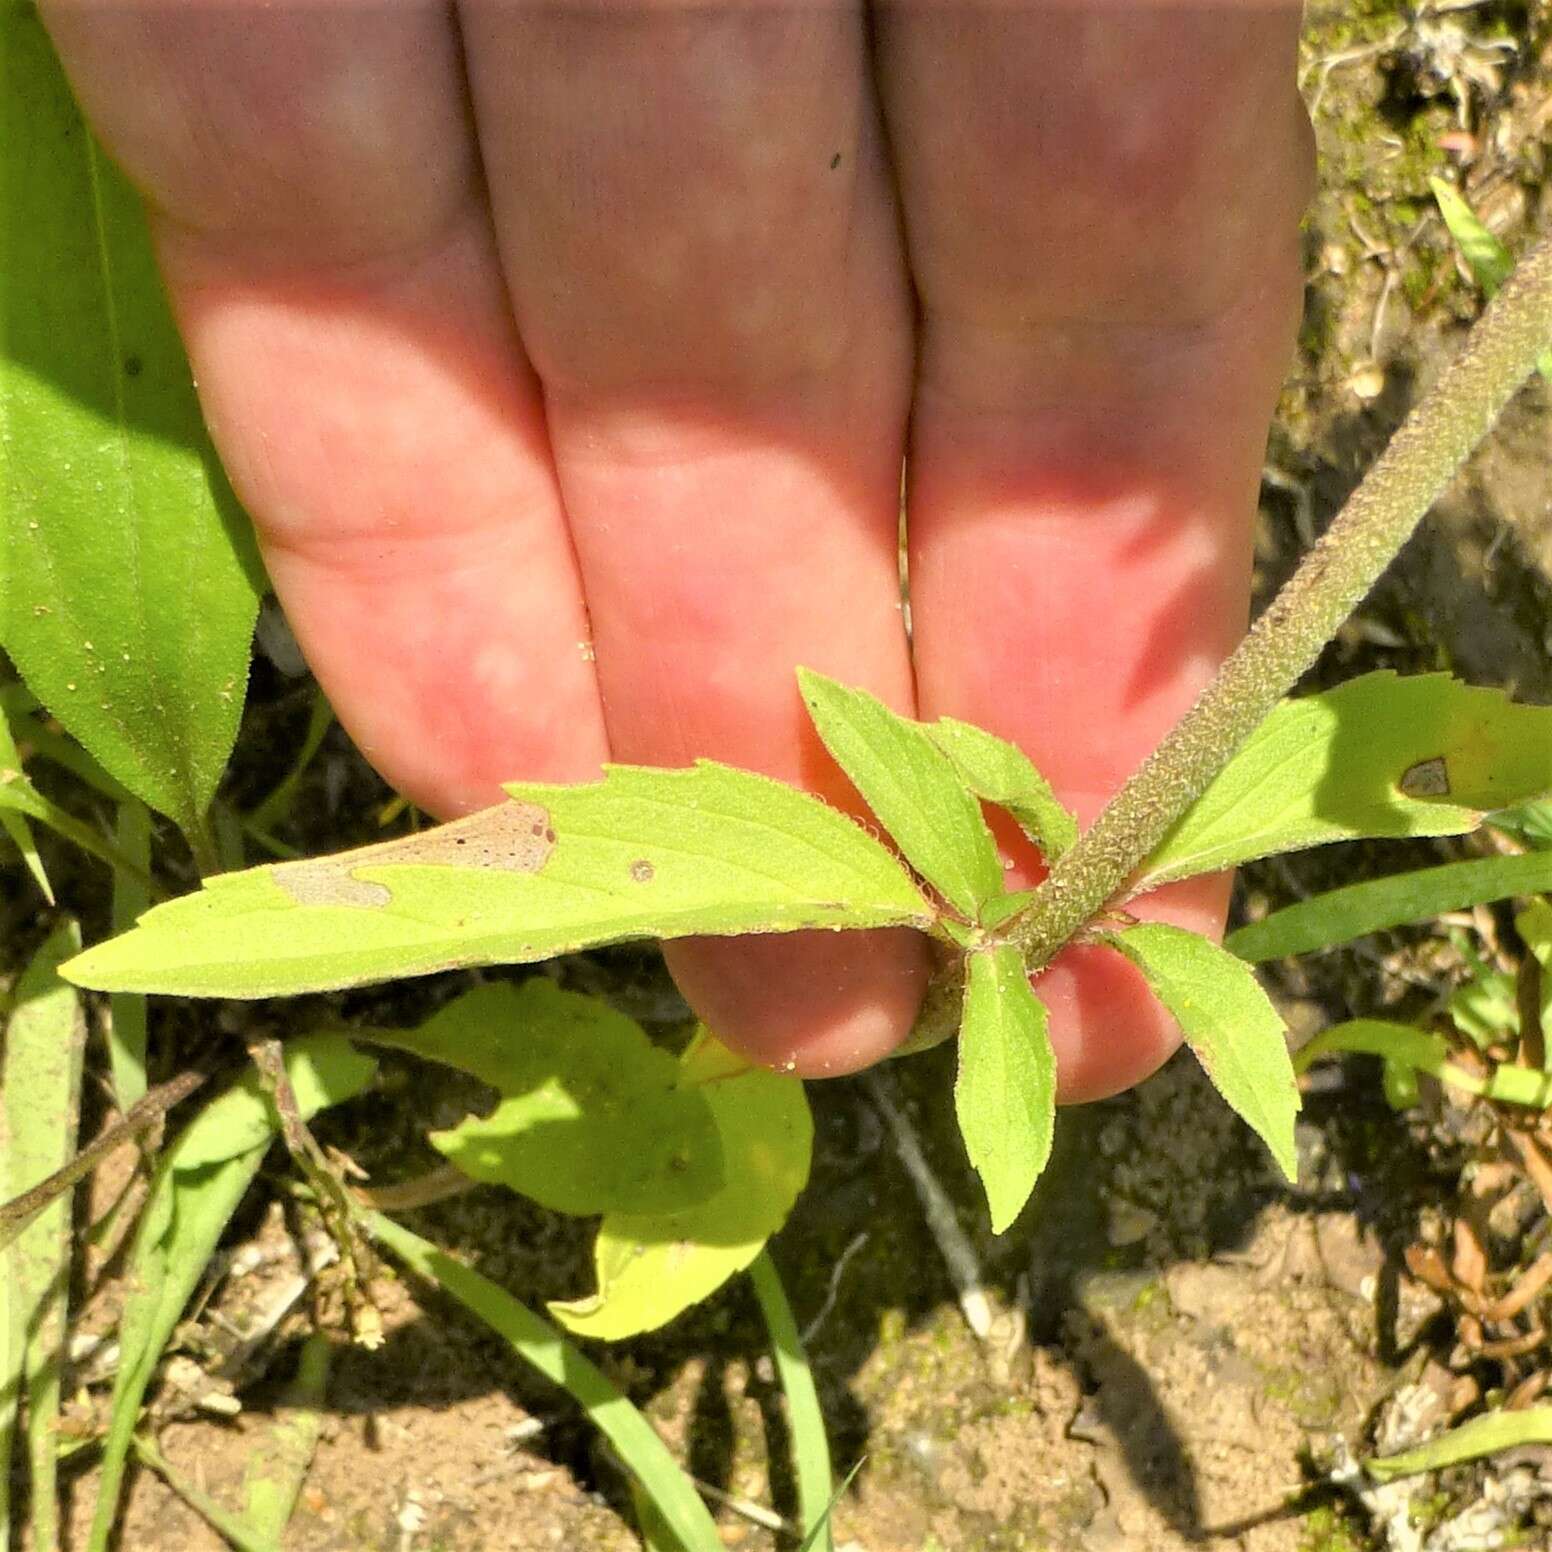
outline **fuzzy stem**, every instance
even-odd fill
[[[1478,321],[1460,352],[1431,392],[1414,408],[1330,527],[1194,704],[1054,868],[1011,935],[1032,969],[1041,967],[1118,893],[1153,848],[1305,671],[1378,578],[1552,342],[1552,237],[1529,252]]]

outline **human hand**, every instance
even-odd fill
[[[447,816],[497,800],[502,779],[587,780],[605,758],[673,765],[708,754],[858,805],[808,728],[791,670],[802,662],[927,717],[952,713],[1019,741],[1086,822],[1185,707],[1244,629],[1251,523],[1267,423],[1291,342],[1300,291],[1296,224],[1309,182],[1309,131],[1293,87],[1297,6],[1241,0],[1188,10],[1155,0],[880,0],[869,17],[848,0],[464,0],[456,14],[427,0],[210,5],[200,0],[49,0],[44,12],[89,117],[148,198],[158,250],[213,433],[300,642],[342,720],[385,777],[430,811]],[[684,942],[667,952],[694,1006],[731,1044],[810,1073],[846,1071],[881,1057],[907,1033],[928,969],[919,936],[888,932]],[[1174,1026],[1119,955],[1072,948],[1041,977],[1066,1100],[1096,1097],[1140,1079],[1173,1048]],[[1140,912],[1202,929],[1221,923],[1227,884],[1207,879],[1157,893]],[[912,640],[898,608],[899,476],[907,433]],[[1010,838],[1015,884],[1036,865]]]

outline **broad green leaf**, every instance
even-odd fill
[[[1552,801],[1531,801],[1491,815],[1488,821],[1493,827],[1504,830],[1519,837],[1529,846],[1538,850],[1552,850]]]
[[[0,8],[0,641],[31,688],[76,738],[135,793],[196,834],[237,732],[261,577],[248,528],[220,471],[204,430],[187,363],[158,278],[139,200],[85,130],[33,6],[8,3]]]
[[[494,1087],[501,1097],[492,1114],[431,1135],[432,1142],[460,1171],[479,1181],[507,1186],[554,1209],[573,1214],[670,1211],[707,1198],[722,1185],[721,1143],[703,1090],[680,1083],[682,1067],[673,1055],[654,1046],[638,1024],[599,999],[563,990],[541,975],[516,986],[502,983],[484,985],[456,999],[414,1030],[365,1030],[364,1038],[460,1068]]]
[[[72,980],[100,989],[249,998],[343,987],[469,965],[537,961],[587,947],[637,938],[907,924],[926,928],[933,909],[889,851],[838,810],[779,782],[709,762],[678,771],[614,765],[599,782],[579,786],[513,785],[512,802],[419,834],[341,855],[208,878],[202,891],[155,908],[129,934],[89,950],[67,968]]]
[[[1434,919],[1443,913],[1552,887],[1552,853],[1529,853],[1519,856],[1500,856],[1452,863],[1368,881],[1311,897],[1229,934],[1224,946],[1242,959],[1255,962],[1327,948],[1376,931]]]
[[[1505,246],[1482,222],[1462,195],[1444,179],[1432,177],[1429,183],[1447,228],[1486,298],[1490,301],[1514,269],[1514,260]],[[1538,358],[1537,369],[1542,376],[1552,380],[1552,350]]]
[[[10,808],[0,808],[0,827],[18,849],[25,865],[50,905],[54,904],[54,894],[26,819],[22,814]],[[0,708],[0,781],[23,780],[21,758],[4,711]]]
[[[1478,827],[1487,813],[1552,790],[1552,708],[1515,705],[1497,691],[1466,686],[1441,673],[1403,678],[1381,670],[1320,694],[1284,702],[1276,708],[1163,840],[1140,871],[1136,890],[1278,853],[1353,838],[1424,836],[1463,833]]]
[[[71,1205],[68,1193],[45,1206],[0,1257],[0,1478],[9,1478],[17,1398],[25,1393],[27,1407],[26,1437],[33,1548],[58,1548],[57,1430],[71,1252]],[[86,1027],[79,995],[58,977],[58,966],[79,948],[80,934],[73,920],[56,927],[23,973],[6,1033],[0,1079],[0,1199],[14,1198],[66,1165],[75,1149]],[[8,1519],[6,1481],[0,1481],[0,1529]]]
[[[689,1476],[678,1466],[650,1422],[596,1365],[553,1326],[494,1283],[380,1213],[366,1215],[368,1231],[423,1278],[433,1282],[501,1336],[523,1360],[576,1401],[651,1498],[683,1552],[723,1552],[725,1544]]]
[[[1552,1444],[1552,1405],[1493,1412],[1467,1422],[1415,1448],[1384,1457],[1370,1458],[1364,1467],[1375,1480],[1384,1482],[1458,1464],[1505,1450],[1526,1446]]]
[[[603,1219],[594,1248],[598,1293],[578,1301],[550,1303],[550,1311],[569,1331],[610,1341],[657,1328],[719,1288],[728,1278],[747,1267],[785,1220],[809,1173],[813,1126],[800,1080],[749,1065],[704,1034],[685,1055],[683,1082],[703,1089],[721,1136],[725,1184],[710,1199],[681,1211],[646,1215],[610,1214]]]
[[[1296,1070],[1302,1072],[1323,1056],[1339,1052],[1379,1056],[1389,1064],[1426,1073],[1453,1087],[1477,1096],[1539,1109],[1552,1105],[1552,1074],[1510,1064],[1497,1065],[1486,1076],[1471,1072],[1451,1061],[1449,1044],[1439,1035],[1404,1024],[1374,1019],[1356,1019],[1328,1028],[1301,1047],[1296,1058]]]
[[[1044,1007],[1032,992],[1020,953],[1009,945],[973,953],[968,957],[967,986],[959,1037],[955,1108],[966,1149],[987,1193],[993,1233],[1003,1233],[1022,1210],[1049,1158],[1054,1130],[1056,1071]]]
[[[259,1541],[280,1549],[325,1423],[326,1392],[333,1342],[325,1333],[316,1330],[303,1341],[295,1376],[280,1400],[280,1407],[264,1437],[253,1447],[244,1471],[244,1520]]]
[[[871,694],[845,687],[811,670],[798,669],[799,685],[806,705],[824,744],[911,864],[961,913],[975,919],[982,907],[1005,893],[1004,873],[994,840],[977,801],[959,776],[955,766],[923,725],[897,715]]]
[[[962,780],[976,796],[1009,811],[1049,861],[1054,861],[1071,846],[1079,834],[1076,819],[1059,801],[1039,770],[1017,746],[972,724],[945,717],[926,727],[931,739],[950,757]]]
[[[87,1552],[106,1552],[116,1523],[119,1491],[141,1403],[159,1357],[199,1280],[204,1276],[221,1235],[258,1170],[280,1124],[254,1070],[208,1104],[160,1156],[130,1257],[126,1286],[130,1291],[119,1322],[120,1358],[103,1452],[97,1502]],[[285,1067],[303,1119],[364,1090],[375,1072],[375,1063],[355,1051],[343,1037],[331,1034],[289,1041],[284,1052]]]
[[[1225,1101],[1259,1134],[1290,1183],[1298,1177],[1293,1123],[1301,1102],[1285,1039],[1285,1025],[1246,964],[1200,935],[1163,923],[1143,923],[1105,937],[1141,970],[1149,986],[1179,1024],[1186,1042]]]

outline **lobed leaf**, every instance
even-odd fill
[[[961,779],[976,796],[1009,811],[1049,862],[1057,859],[1073,844],[1079,832],[1076,817],[1062,805],[1041,773],[1017,746],[977,726],[944,716],[925,728],[932,740],[950,757]]]
[[[529,962],[626,939],[931,923],[934,910],[892,854],[852,820],[817,799],[773,780],[708,761],[680,771],[613,765],[599,782],[578,786],[512,785],[513,801],[420,834],[334,856],[207,878],[203,890],[151,910],[131,933],[90,949],[66,969],[76,983],[104,990],[249,998],[337,988],[470,965]]]
[[[353,1035],[462,1069],[495,1088],[501,1097],[493,1112],[431,1135],[432,1143],[463,1173],[482,1182],[504,1185],[556,1210],[576,1214],[674,1211],[709,1197],[723,1182],[721,1141],[703,1090],[681,1083],[682,1067],[673,1055],[654,1046],[639,1025],[598,998],[565,991],[541,975],[514,986],[502,983],[484,985],[454,1000],[414,1030],[351,1031]]]
[[[824,744],[914,868],[960,912],[974,920],[981,908],[1004,893],[1004,875],[996,845],[976,799],[958,775],[955,766],[922,724],[898,715],[870,693],[845,687],[811,670],[797,670],[801,694]]]
[[[1106,940],[1140,968],[1150,988],[1179,1024],[1186,1042],[1223,1098],[1262,1138],[1289,1182],[1297,1179],[1294,1121],[1301,1102],[1285,1039],[1285,1024],[1245,963],[1198,934],[1164,923],[1144,923],[1106,936]]]
[[[1457,862],[1367,881],[1310,897],[1233,932],[1225,940],[1225,948],[1244,960],[1255,962],[1327,948],[1376,931],[1434,919],[1447,912],[1552,887],[1552,853],[1529,853],[1518,856],[1501,856]]]
[[[1267,855],[1351,838],[1451,835],[1471,831],[1492,811],[1552,791],[1552,708],[1515,705],[1496,690],[1469,687],[1441,673],[1402,678],[1384,670],[1357,678],[1327,692],[1281,703],[1168,833],[1138,873],[1136,893],[1176,879],[1219,870]]]
[[[598,1292],[582,1300],[550,1303],[549,1310],[570,1332],[611,1341],[659,1327],[718,1289],[730,1276],[748,1267],[786,1218],[809,1173],[813,1126],[800,1080],[750,1065],[704,1034],[683,1058],[685,1084],[702,1088],[721,1136],[725,1183],[711,1198],[680,1211],[656,1214],[610,1214],[604,1218],[594,1247]]]
[[[134,792],[196,836],[237,731],[262,574],[248,529],[208,443],[183,349],[165,300],[138,198],[98,149],[75,107],[34,6],[0,6],[0,641],[28,684],[74,736]]]
[[[1021,954],[1009,945],[970,953],[959,1043],[954,1106],[967,1151],[986,1191],[994,1234],[1005,1232],[1023,1208],[1049,1158],[1054,1134],[1056,1066],[1049,1038],[1047,1012],[1030,987]]]

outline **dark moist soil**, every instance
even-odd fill
[[[994,1317],[990,1340],[972,1336],[876,1095],[862,1079],[811,1087],[818,1136],[813,1181],[773,1250],[809,1342],[839,1470],[866,1459],[835,1515],[837,1546],[874,1552],[1196,1548],[1280,1552],[1510,1544],[1460,1538],[1446,1522],[1468,1511],[1519,1545],[1547,1546],[1548,1451],[1419,1482],[1367,1503],[1329,1480],[1331,1462],[1437,1425],[1455,1331],[1438,1298],[1409,1280],[1400,1256],[1456,1200],[1463,1157],[1459,1118],[1437,1105],[1420,1119],[1397,1119],[1366,1064],[1319,1073],[1300,1124],[1301,1180],[1290,1191],[1188,1062],[1177,1061],[1130,1096],[1063,1114],[1055,1157],[1035,1201],[1010,1233],[993,1241],[950,1118],[951,1051],[896,1062],[880,1081],[911,1123],[976,1252]],[[1264,603],[1450,354],[1478,306],[1428,197],[1428,175],[1450,173],[1512,248],[1547,224],[1552,35],[1545,4],[1476,3],[1421,21],[1385,0],[1312,7],[1303,62],[1322,155],[1322,187],[1307,227],[1308,297],[1302,343],[1270,445],[1258,538],[1257,595]],[[627,1485],[587,1422],[455,1306],[384,1267],[375,1285],[386,1334],[381,1348],[340,1347],[329,1382],[324,1435],[285,1545],[300,1552],[635,1548]],[[1376,667],[1438,669],[1551,702],[1552,492],[1546,388],[1530,388],[1310,678],[1318,686]],[[163,1452],[193,1485],[236,1508],[245,1465],[273,1422],[305,1332],[339,1312],[304,1295],[232,1379],[233,1330],[284,1296],[316,1234],[293,1207],[284,1160],[275,1155],[240,1213],[205,1302],[185,1325],[160,1398]],[[796,1510],[782,1412],[753,1297],[739,1281],[661,1333],[594,1352],[704,1482],[790,1517]],[[533,1304],[589,1288],[589,1228],[487,1188],[406,1216]],[[1272,969],[1270,979],[1298,1037],[1351,1014],[1426,1010],[1461,967],[1443,938],[1418,931]],[[318,1128],[379,1181],[410,1177],[438,1162],[422,1132],[457,1119],[479,1095],[457,1076],[389,1055],[378,1088]],[[168,1073],[258,1027],[294,1033],[317,1015],[412,1023],[471,980],[449,976],[308,1004],[159,1009],[154,1044]],[[382,838],[390,798],[336,728],[303,788],[283,838],[307,850]],[[276,651],[262,658],[230,796],[255,801],[282,773],[305,727],[310,690]],[[1461,853],[1457,844],[1342,847],[1245,870],[1237,908],[1254,914],[1340,881]],[[563,983],[605,995],[667,1037],[685,1013],[654,954],[623,950],[561,962]],[[132,1477],[120,1545],[135,1552],[204,1552],[224,1544],[149,1471]],[[108,1280],[80,1317],[66,1426],[86,1435],[107,1413],[88,1340],[112,1326],[115,1266],[96,1257],[87,1278]],[[0,873],[0,924],[19,953],[40,930],[24,883]],[[68,1473],[73,1544],[80,1546],[96,1487],[87,1449]],[[732,1510],[717,1511],[728,1547],[792,1546]],[[131,1173],[122,1157],[94,1183],[98,1211]]]

